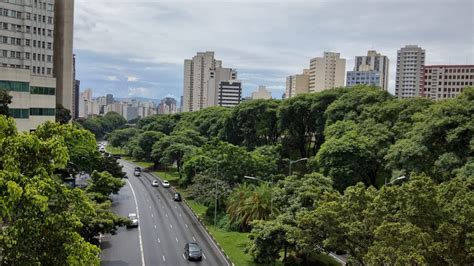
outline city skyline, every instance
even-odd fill
[[[383,3],[334,1],[328,2],[318,1],[309,3],[281,1],[277,3],[265,1],[248,2],[238,6],[242,1],[209,2],[169,1],[159,2],[113,1],[103,0],[99,1],[76,1],[75,50],[78,63],[77,74],[83,88],[92,88],[99,94],[113,93],[119,97],[139,96],[159,99],[170,95],[178,99],[182,95],[183,77],[183,60],[190,57],[199,51],[214,51],[218,58],[237,70],[243,87],[243,96],[248,96],[262,84],[266,85],[274,97],[280,98],[284,91],[286,77],[309,67],[308,59],[319,56],[325,51],[339,52],[346,60],[346,70],[352,69],[355,56],[363,55],[369,50],[374,50],[390,58],[390,71],[388,91],[393,94],[395,90],[396,58],[397,50],[409,44],[415,44],[426,50],[426,65],[449,64],[473,64],[472,37],[469,33],[471,2],[462,0],[447,2],[438,1],[430,3],[430,13],[425,12],[426,4],[422,1],[387,1]],[[339,16],[332,16],[330,10],[337,10]],[[223,12],[232,7],[233,13]],[[123,31],[130,33],[124,38]],[[206,16],[198,15],[205,11]],[[259,25],[258,29],[251,25]]]

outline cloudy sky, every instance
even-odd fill
[[[324,51],[340,52],[342,57],[347,59],[346,71],[353,69],[354,55],[366,55],[368,49],[375,49],[391,59],[390,80],[390,91],[394,92],[396,50],[407,44],[416,44],[426,49],[426,64],[474,64],[474,1],[470,0],[262,0],[215,0],[211,1],[187,0],[76,0],[74,48],[77,59],[77,75],[81,82],[81,90],[92,88],[95,96],[111,93],[118,97],[145,97],[159,99],[166,96],[181,97],[183,82],[183,61],[199,51],[215,51],[216,58],[222,60],[224,67],[236,68],[244,89],[244,95],[249,95],[260,84],[268,86],[274,97],[280,98],[284,91],[286,76],[299,73],[309,66],[310,58],[321,56]]]

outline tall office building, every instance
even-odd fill
[[[376,86],[381,88],[384,90],[388,90],[388,79],[389,61],[388,57],[382,55],[373,50],[369,50],[366,56],[355,56],[355,65],[353,71],[348,71],[347,73],[346,86],[351,87],[360,84],[364,84]]]
[[[324,52],[323,57],[314,58],[310,60],[309,81],[309,92],[319,92],[328,89],[336,87],[340,87],[344,86],[345,74],[345,70],[346,60],[340,57],[340,53],[330,52]]]
[[[241,101],[242,97],[242,93],[241,82],[237,80],[229,80],[227,81],[223,81],[219,82],[218,99],[218,106],[229,107],[233,107],[238,105]]]
[[[57,104],[61,104],[65,108],[71,110],[72,114],[74,111],[73,100],[74,96],[74,92],[73,88],[74,84],[73,69],[73,44],[74,10],[74,0],[60,0],[58,1],[50,1],[54,3],[55,22],[54,25],[54,75],[56,78],[56,98]],[[38,0],[39,3],[40,3],[45,1]]]
[[[420,47],[416,45],[406,45],[406,46],[397,51],[397,67],[396,74],[395,95],[400,98],[408,98],[421,96],[421,80],[423,75],[422,70],[424,66],[425,62],[425,50]]]
[[[76,58],[74,53],[73,58],[73,97],[71,113],[73,119],[77,119],[79,116],[79,108],[80,80],[77,80],[76,77]]]
[[[302,74],[293,75],[287,77],[286,82],[285,99],[288,99],[300,94],[309,93],[309,69],[305,69]]]
[[[185,59],[184,64],[183,98],[183,112],[186,112],[200,110],[207,107],[208,95],[208,82],[211,77],[211,73],[217,68],[222,67],[222,61],[214,59],[214,52],[206,51],[208,52],[199,52],[191,59]]]
[[[158,113],[161,114],[173,114],[177,113],[177,102],[174,98],[170,97],[164,97],[166,98],[162,99],[158,107]]]
[[[8,90],[13,99],[9,106],[12,117],[16,120],[17,128],[21,131],[30,130],[47,121],[55,121],[56,102],[71,110],[73,100],[72,89],[73,85],[72,76],[72,49],[68,60],[65,52],[61,53],[58,51],[65,51],[64,43],[68,42],[72,45],[72,30],[67,32],[65,22],[73,22],[73,12],[66,12],[62,9],[58,10],[54,0],[26,0],[22,1],[14,0],[0,0],[0,88]],[[65,72],[61,67],[70,69],[71,77],[67,86],[57,87],[58,72]],[[55,37],[60,34],[56,31],[64,32],[63,42],[56,42]],[[73,4],[73,0],[58,1],[60,6]],[[68,94],[68,105],[61,99]],[[64,62],[71,62],[67,67]]]
[[[424,66],[422,73],[424,73],[421,85],[421,95],[434,100],[438,100],[454,98],[463,92],[464,88],[474,86],[474,65],[430,65],[428,66]]]
[[[222,81],[227,81],[236,80],[237,76],[237,72],[231,68],[224,68],[220,67],[210,72],[210,77],[207,84],[208,88],[207,89],[207,100],[206,107],[216,106],[220,105],[218,100],[220,87],[219,86]]]
[[[106,94],[106,105],[112,104],[114,102],[114,98],[112,94]]]

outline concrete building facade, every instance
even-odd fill
[[[258,88],[258,90],[254,92],[252,92],[251,97],[252,100],[263,99],[267,100],[272,98],[272,96],[270,92],[266,89],[266,86],[260,85]]]
[[[210,77],[207,84],[208,88],[207,89],[207,98],[206,107],[219,106],[218,96],[219,98],[219,91],[220,87],[219,86],[222,81],[236,80],[237,76],[237,72],[231,68],[224,68],[220,67],[210,72]]]
[[[211,76],[211,73],[217,68],[222,67],[222,61],[214,59],[214,52],[208,51],[206,52],[199,52],[191,59],[186,59],[184,62],[183,96],[183,112],[186,112],[200,110],[207,107],[208,95],[208,82]]]
[[[380,54],[373,50],[369,50],[366,56],[355,56],[355,63],[353,71],[347,71],[346,86],[350,87],[356,85],[360,84],[364,84],[376,86],[381,88],[384,90],[388,90],[389,70],[389,61],[388,57]]]
[[[423,74],[422,71],[425,64],[425,50],[420,47],[416,45],[406,45],[406,46],[397,51],[397,67],[396,72],[395,91],[395,95],[399,98],[408,98],[421,96],[421,86]]]
[[[425,65],[422,70],[423,74],[421,85],[421,95],[434,100],[450,99],[456,97],[463,92],[464,88],[474,86],[474,65]]]
[[[242,97],[242,93],[241,82],[237,80],[229,80],[227,81],[222,81],[219,83],[218,98],[218,106],[228,107],[232,107],[236,106],[241,103]]]
[[[294,97],[300,94],[309,93],[309,69],[305,69],[302,74],[293,75],[287,77],[286,82],[285,97],[286,99]]]
[[[161,114],[174,114],[178,112],[177,102],[174,98],[170,97],[164,97],[166,98],[162,99],[159,105],[158,109],[158,113]]]
[[[345,70],[346,60],[340,57],[340,53],[330,52],[324,52],[323,57],[317,57],[310,60],[309,79],[309,92],[319,92],[328,89],[336,87],[341,87],[345,85],[344,81],[345,79]]]

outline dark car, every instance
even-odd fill
[[[182,199],[180,193],[175,192],[173,197],[174,201],[182,201]]]
[[[194,242],[190,242],[186,244],[184,248],[184,254],[186,259],[190,260],[194,260],[201,261],[202,259],[202,250],[198,244]]]

